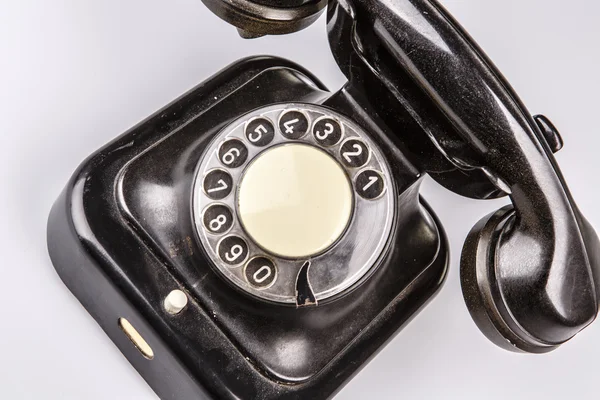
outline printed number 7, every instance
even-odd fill
[[[221,179],[217,182],[220,185],[212,189],[207,190],[207,193],[211,193],[228,189],[228,184],[227,186],[226,182]]]

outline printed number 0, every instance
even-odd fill
[[[232,148],[227,152],[223,155],[223,159],[222,160],[224,164],[229,165],[230,165],[235,162],[236,158],[240,156],[241,152],[236,148]]]
[[[262,283],[268,279],[271,275],[272,271],[270,267],[265,265],[266,266],[263,266],[259,269],[253,274],[253,278],[256,283]],[[260,276],[262,272],[263,276]]]
[[[230,262],[233,262],[239,258],[242,254],[244,250],[242,246],[240,245],[234,245],[231,249],[231,256],[229,252],[228,251],[225,255],[226,260]]]
[[[268,132],[266,128],[261,123],[255,130],[256,136],[253,136],[253,135],[252,131],[248,136],[250,142],[255,143],[259,141],[262,137],[262,136]]]
[[[344,151],[343,156],[347,161],[347,162],[351,163],[352,161],[350,157],[356,157],[361,155],[363,151],[361,146],[357,144],[355,144],[354,143],[353,148],[357,150],[354,152],[345,152]]]
[[[227,222],[227,218],[226,216],[221,214],[221,215],[210,221],[209,226],[210,229],[215,232],[222,228]]]
[[[326,128],[323,135],[321,132],[317,132],[316,135],[317,139],[322,140],[324,140],[330,135],[334,132],[334,126],[330,123],[326,123]]]

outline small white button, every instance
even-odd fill
[[[274,147],[266,151],[254,160],[246,170],[239,187],[238,196],[238,205],[239,217],[245,230],[259,246],[272,254],[289,258],[306,258],[323,252],[336,242],[344,232],[351,218],[353,201],[352,186],[345,172],[339,163],[327,153],[313,146],[295,143]]]
[[[187,304],[188,300],[187,295],[183,291],[179,290],[172,290],[169,294],[164,301],[164,307],[167,312],[174,315],[177,314],[183,310]]]

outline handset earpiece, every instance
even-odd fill
[[[600,296],[600,243],[594,231],[576,207],[552,154],[562,146],[562,141],[551,123],[543,117],[532,118],[505,79],[468,35],[438,3],[432,0],[401,0],[390,2],[371,0],[348,0],[331,3],[328,11],[330,40],[336,58],[355,90],[371,100],[377,113],[397,134],[396,140],[404,145],[437,181],[457,193],[475,198],[510,197],[513,204],[485,218],[473,229],[465,244],[461,264],[461,276],[465,300],[477,324],[490,339],[505,348],[530,352],[545,352],[553,349],[571,338],[596,318]]]
[[[293,0],[289,1],[275,0],[201,0],[217,16],[238,28],[239,35],[248,39],[268,35],[287,34],[301,30],[312,24],[321,14],[328,0]]]
[[[528,227],[512,206],[507,206],[485,217],[477,223],[467,237],[461,257],[461,284],[464,298],[470,313],[478,327],[492,342],[507,350],[534,353],[543,353],[553,350],[570,339],[595,319],[597,313],[598,267],[599,263],[598,238],[589,223],[579,214],[580,231],[565,232],[563,240],[556,234],[546,233],[532,235]],[[553,230],[556,225],[549,220],[547,230]],[[565,242],[561,246],[554,242]]]

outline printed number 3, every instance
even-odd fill
[[[324,131],[324,133],[318,132],[316,132],[316,135],[317,139],[322,140],[324,140],[330,135],[334,132],[334,126],[330,123],[326,123],[326,128]]]

